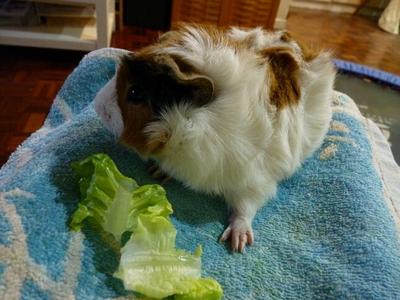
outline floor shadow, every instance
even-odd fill
[[[340,91],[348,95],[355,101],[363,115],[373,120],[378,125],[389,142],[395,159],[398,164],[400,163],[400,120],[398,117],[400,114],[400,89],[395,89],[373,80],[366,80],[353,74],[339,73],[335,82],[335,88]]]

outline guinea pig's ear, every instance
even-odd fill
[[[200,75],[195,75],[188,78],[182,78],[182,85],[187,91],[187,98],[192,100],[190,101],[197,106],[203,106],[209,103],[213,100],[214,94],[214,86],[213,82],[209,77]]]
[[[165,63],[170,66],[173,71],[172,76],[182,87],[188,87],[187,91],[190,98],[196,106],[202,106],[207,104],[212,101],[214,94],[214,84],[211,78],[207,76],[199,74],[199,72],[192,66],[177,56],[169,56],[165,58]]]
[[[154,101],[161,106],[182,101],[188,102],[196,106],[202,106],[212,101],[214,93],[214,86],[213,81],[209,77],[200,74],[190,65],[177,57],[173,57],[165,54],[154,54],[150,55],[141,55],[128,61],[128,64],[134,78],[137,78],[145,89],[153,94]]]
[[[299,85],[298,72],[300,67],[290,48],[286,47],[272,47],[261,50],[261,55],[268,60],[268,64],[267,75],[269,83],[270,99],[271,103],[276,106],[279,111],[285,107],[298,104],[300,100],[301,94]]]

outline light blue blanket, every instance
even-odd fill
[[[227,214],[222,200],[196,193],[173,181],[164,186],[175,211],[173,221],[178,231],[177,247],[191,251],[199,244],[203,245],[203,275],[216,278],[222,285],[227,299],[400,299],[399,184],[400,173],[391,156],[388,146],[374,124],[360,115],[352,100],[345,95],[336,92],[333,103],[335,112],[331,127],[323,145],[302,167],[295,175],[280,184],[277,196],[263,207],[254,221],[255,245],[244,254],[231,254],[227,247],[218,243],[217,239],[227,224]],[[116,61],[123,50],[105,49],[89,53],[67,80],[56,98],[44,126],[21,145],[0,172],[0,299],[94,299],[115,298],[122,299],[133,295],[123,289],[122,283],[111,276],[118,263],[118,257],[90,227],[82,233],[71,233],[68,228],[68,221],[77,204],[79,192],[76,180],[72,175],[70,163],[97,152],[104,152],[110,155],[124,174],[134,178],[141,184],[154,182],[146,172],[147,167],[134,153],[117,144],[101,124],[93,109],[92,101],[98,91],[113,75]]]

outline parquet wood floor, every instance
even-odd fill
[[[6,161],[10,153],[25,139],[42,125],[57,92],[68,75],[78,63],[85,53],[69,51],[0,46],[0,166]],[[391,35],[380,30],[374,21],[361,17],[306,10],[292,10],[288,19],[288,28],[297,39],[332,49],[338,58],[345,59],[364,64],[400,75],[400,36]],[[158,35],[156,31],[130,27],[124,27],[124,29],[113,33],[112,46],[132,50],[145,46],[155,40]]]
[[[363,64],[395,74],[400,75],[400,35],[394,35],[383,31],[377,25],[377,21],[361,16],[353,16],[349,14],[338,14],[326,12],[319,12],[314,10],[292,9],[289,16],[287,28],[296,39],[323,48],[331,49],[336,57],[358,63]]]

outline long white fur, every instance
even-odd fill
[[[217,98],[205,107],[195,108],[187,104],[180,104],[165,112],[160,120],[150,123],[145,132],[150,136],[162,130],[169,133],[170,138],[161,154],[156,158],[164,171],[182,181],[191,188],[204,192],[223,195],[233,212],[231,223],[224,235],[225,240],[230,235],[240,241],[239,250],[253,238],[251,224],[257,210],[269,199],[275,195],[278,182],[294,173],[304,160],[308,156],[319,147],[328,128],[331,116],[331,100],[335,73],[328,54],[322,54],[307,64],[301,58],[301,50],[295,42],[285,44],[293,49],[301,67],[299,75],[301,94],[300,103],[277,111],[275,107],[269,104],[269,96],[267,72],[268,62],[260,65],[260,57],[256,55],[254,50],[282,44],[280,37],[283,32],[269,33],[257,28],[248,32],[234,28],[228,33],[232,39],[252,41],[253,45],[248,50],[236,51],[223,43],[216,43],[193,27],[185,35],[183,44],[159,49],[159,53],[166,53],[178,55],[214,81]],[[121,132],[120,121],[116,114],[117,109],[112,109],[111,120],[105,120],[101,111],[100,115],[113,132],[117,133]]]

